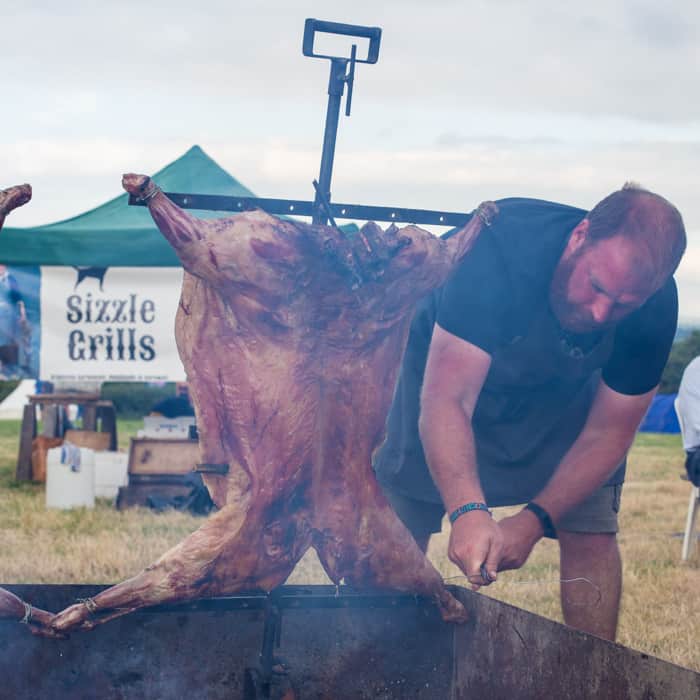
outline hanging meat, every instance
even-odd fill
[[[87,628],[144,606],[257,589],[270,590],[284,582],[306,550],[313,546],[331,580],[355,587],[407,591],[435,598],[445,620],[462,622],[466,615],[384,498],[371,468],[371,454],[380,443],[415,301],[443,282],[454,264],[468,251],[476,235],[496,210],[493,204],[484,204],[459,233],[444,241],[414,226],[382,230],[371,222],[349,237],[334,228],[280,220],[258,210],[208,221],[194,218],[171,202],[146,175],[125,175],[124,189],[147,203],[154,221],[180,257],[185,272],[175,331],[178,348],[185,367],[196,414],[205,483],[220,510],[190,536],[136,576],[56,615],[55,629]]]
[[[5,218],[9,212],[28,202],[31,198],[32,194],[31,186],[27,184],[14,186],[4,190],[0,190],[0,229],[2,228]]]
[[[0,587],[0,619],[17,620],[28,624],[33,633],[48,636],[59,636],[51,629],[50,625],[53,615],[47,612],[31,606],[12,593]],[[14,209],[26,203],[31,199],[32,192],[30,185],[25,185],[14,186],[4,190],[0,190],[0,228],[1,230],[6,216]]]

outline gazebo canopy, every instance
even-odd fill
[[[119,266],[181,266],[178,258],[155,226],[147,208],[128,205],[128,195],[125,193],[97,207],[67,220],[42,226],[22,228],[5,227],[0,235],[0,263],[13,266],[28,265],[84,266],[110,267]],[[237,196],[254,196],[253,193],[222,168],[199,147],[195,145],[179,158],[151,176],[163,190],[174,192]],[[199,218],[227,217],[228,212],[214,212],[196,211]]]

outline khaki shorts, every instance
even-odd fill
[[[558,523],[558,529],[578,533],[618,533],[618,514],[620,507],[622,484],[618,485],[606,485],[600,488],[585,501],[567,513]],[[433,533],[440,532],[445,511],[442,505],[417,500],[398,494],[383,487],[386,496],[399,517],[416,539],[422,539]]]

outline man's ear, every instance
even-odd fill
[[[585,217],[573,230],[570,236],[567,246],[567,252],[574,252],[583,246],[586,242],[588,238],[589,224],[589,220]]]

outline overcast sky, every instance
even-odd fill
[[[559,0],[383,1],[206,1],[35,2],[0,3],[2,84],[0,92],[0,187],[27,181],[34,186],[34,200],[7,220],[12,227],[44,224],[75,215],[121,193],[121,172],[155,172],[196,143],[258,196],[312,198],[311,180],[318,176],[329,62],[301,56],[304,19],[310,17],[383,28],[379,63],[357,67],[352,117],[341,119],[332,189],[335,201],[467,211],[483,200],[509,196],[537,196],[587,208],[630,179],[669,198],[684,214],[690,246],[678,274],[682,318],[700,320],[700,4],[695,0],[591,0],[578,4]]]

